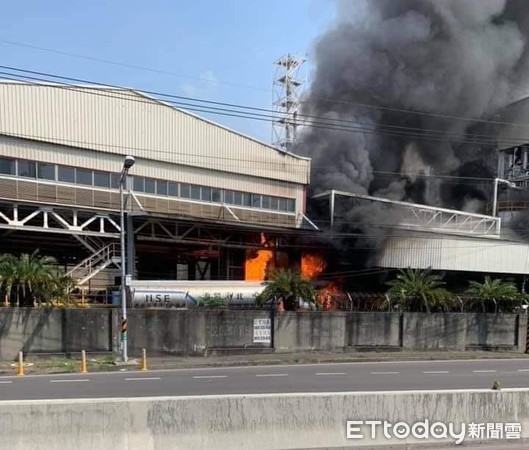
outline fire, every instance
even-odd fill
[[[246,250],[245,273],[245,281],[265,281],[269,266],[274,263],[274,250],[259,249],[259,250]],[[261,245],[266,248],[272,246],[267,242],[265,234],[261,233]]]
[[[301,266],[301,273],[304,278],[311,280],[315,278],[323,272],[326,266],[325,261],[321,255],[310,253],[305,253],[302,255]]]
[[[317,298],[317,302],[321,305],[324,310],[330,311],[338,309],[338,301],[343,295],[343,294],[338,286],[332,282],[323,288],[318,291]]]

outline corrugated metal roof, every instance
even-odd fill
[[[120,155],[129,153],[140,158],[284,181],[301,184],[308,184],[310,175],[310,159],[283,152],[268,145],[176,108],[161,101],[132,90],[101,87],[65,86],[48,84],[12,83],[0,83],[0,134],[95,150]]]

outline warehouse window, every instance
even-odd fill
[[[252,208],[287,212],[291,213],[295,212],[296,203],[295,199],[222,189],[184,183],[180,183],[137,176],[132,177],[134,191],[163,196],[179,197],[189,199],[218,203],[223,202],[227,204]],[[35,178],[70,183],[76,183],[88,186],[94,186],[105,188],[119,189],[120,174],[103,171],[93,171],[89,169],[58,165],[48,163],[0,157],[0,174],[13,175],[17,174],[22,177]]]
[[[208,187],[202,187],[201,190],[201,199],[204,201],[211,202],[212,196],[212,189]]]
[[[18,168],[18,175],[22,177],[35,178],[36,178],[36,163],[33,161],[22,160],[18,160],[17,162]]]
[[[154,179],[146,178],[145,181],[145,192],[151,194],[155,194],[156,192],[156,182]]]
[[[91,170],[78,168],[76,170],[76,182],[77,184],[88,185],[93,185],[93,173]]]
[[[110,186],[110,174],[107,172],[98,171],[94,171],[94,185],[100,187],[104,187],[109,188]]]
[[[261,208],[261,195],[257,194],[251,194],[251,206],[255,208]]]
[[[134,176],[133,179],[133,190],[137,192],[144,192],[144,181],[145,181],[143,177]]]
[[[243,193],[243,206],[250,207],[252,206],[251,194],[249,193]]]
[[[14,159],[6,158],[2,158],[4,157],[0,158],[0,173],[2,174],[15,175],[16,173],[16,166],[15,161]]]
[[[243,205],[243,201],[242,194],[241,192],[234,192],[234,198],[233,203],[234,205],[238,205],[242,206]]]
[[[114,189],[119,189],[120,179],[121,175],[116,173],[112,173],[110,174],[111,188]]]
[[[75,169],[74,167],[64,166],[60,166],[59,164],[58,169],[58,180],[62,182],[73,183],[75,183]]]
[[[188,184],[182,183],[184,184],[180,184],[180,196],[183,198],[191,198],[191,186]]]
[[[222,201],[222,191],[219,189],[212,189],[212,201],[218,203]]]
[[[191,186],[191,198],[196,200],[200,200],[201,198],[201,190],[200,186],[192,185]]]
[[[224,202],[227,204],[234,204],[234,192],[230,190],[224,192]]]
[[[167,196],[168,194],[168,181],[158,180],[156,182],[156,193],[159,195]]]
[[[169,196],[177,197],[179,196],[178,183],[173,182],[169,182],[168,187],[168,192]]]
[[[56,178],[55,174],[55,170],[56,166],[54,164],[50,164],[42,163],[39,162],[37,165],[37,177],[40,179],[53,180],[53,182]]]
[[[262,199],[262,208],[265,209],[270,209],[271,207],[271,200],[270,196],[264,196],[263,194]]]

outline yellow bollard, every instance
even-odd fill
[[[19,353],[18,369],[17,374],[19,376],[24,376],[24,368],[23,357],[23,353],[21,350]]]
[[[85,350],[82,350],[82,358],[81,373],[86,373],[88,372],[87,369],[86,354]]]
[[[142,363],[141,370],[145,371],[148,370],[147,365],[146,349],[144,347],[143,352]]]

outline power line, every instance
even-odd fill
[[[191,79],[199,81],[224,85],[259,91],[268,92],[268,89],[228,82],[221,81],[181,74],[163,70],[132,64],[119,62],[101,58],[44,47],[34,45],[0,38],[0,42],[5,44],[58,54],[71,57],[79,58],[112,65],[126,67],[138,70]],[[326,98],[322,98],[311,96],[311,102],[316,101],[357,106],[364,108],[409,114],[425,116],[476,123],[486,123],[500,125],[509,125],[521,128],[529,128],[529,126],[521,123],[482,119],[444,114],[434,113],[423,111],[418,111],[400,108],[393,108],[365,103]],[[307,101],[301,101],[301,103],[307,103]]]
[[[372,130],[361,129],[363,128],[321,126],[320,128],[342,131],[349,131],[365,133],[376,133],[383,134],[383,132]],[[87,93],[93,95],[98,95],[108,97],[117,98],[121,100],[126,100],[142,102],[152,104],[152,101],[156,101],[156,99],[150,100],[137,99],[137,98],[124,99],[119,96],[113,95],[107,91],[103,92],[89,92],[83,91],[83,93]],[[65,85],[60,85],[60,88],[67,89],[80,90],[79,86]],[[218,112],[209,109],[199,108],[186,108],[189,109],[193,109],[208,113]],[[159,154],[166,153],[171,154],[172,152],[151,149],[151,151]],[[236,117],[249,117],[238,111]],[[260,120],[267,120],[271,117],[265,117],[265,119],[261,117],[252,117]],[[39,136],[30,136],[26,135],[21,137],[34,138],[39,138]],[[49,83],[51,81],[40,78],[37,80]],[[404,176],[411,176],[411,174],[399,173]],[[120,147],[112,144],[108,144],[109,146]],[[398,136],[402,137],[403,133],[399,133]],[[252,165],[256,163],[255,161],[251,160]],[[281,163],[282,168],[287,164]],[[428,138],[428,136],[419,136],[423,138]],[[63,142],[72,141],[62,139]],[[308,125],[318,127],[317,125],[310,124]],[[487,145],[491,145],[491,142],[486,142]],[[123,94],[122,88],[118,88],[122,91],[119,93]],[[20,81],[17,77],[14,81]],[[229,159],[226,157],[220,157],[224,159]],[[125,92],[125,96],[130,95]],[[80,144],[83,142],[73,142]],[[149,150],[147,149],[137,149],[140,150]],[[224,111],[222,114],[227,115]],[[472,141],[472,143],[476,143],[476,141]],[[193,155],[198,157],[201,155]]]
[[[459,142],[474,144],[491,144],[496,142],[497,136],[489,134],[479,134],[457,133],[441,130],[424,129],[397,125],[381,124],[343,119],[338,119],[302,114],[297,114],[297,120],[302,120],[299,126],[321,127],[311,121],[315,120],[324,125],[328,125],[330,130],[357,131],[399,136],[410,136],[416,138],[432,140],[437,137],[440,141],[453,140]],[[271,119],[275,117],[276,112],[270,109],[247,106],[238,104],[214,101],[145,90],[137,90],[114,85],[109,85],[87,80],[34,71],[7,66],[0,66],[3,69],[35,75],[47,78],[40,78],[11,74],[6,74],[44,82],[51,82],[48,78],[71,81],[91,85],[122,90],[126,89],[130,91],[142,93],[162,98],[177,99],[177,101],[161,100],[169,103],[182,106],[186,109],[214,114],[218,111],[241,115],[235,117],[248,118],[262,118]],[[202,105],[182,103],[182,100],[226,107],[218,108],[211,106],[206,107]],[[506,142],[519,143],[521,139],[513,138],[502,138]],[[518,125],[510,122],[500,122],[506,125]],[[495,123],[499,122],[482,120],[482,122]],[[74,88],[79,88],[79,86],[65,85]],[[356,126],[348,128],[347,124]],[[487,138],[495,140],[490,143]],[[358,125],[365,127],[360,129]],[[236,108],[234,110],[225,108]],[[522,126],[528,129],[529,126]],[[249,113],[251,116],[246,117]]]
[[[418,176],[422,178],[441,178],[457,180],[475,180],[477,181],[468,182],[458,181],[453,183],[461,185],[463,184],[470,185],[479,182],[483,182],[492,180],[492,178],[478,177],[461,177],[450,175],[413,174],[398,172],[389,172],[373,171],[373,173],[381,175],[410,176]],[[93,95],[101,95],[114,98],[123,99],[115,95],[109,94],[107,90],[106,92],[88,92]],[[203,157],[209,159],[214,158],[224,160],[232,160],[245,161],[239,158],[205,156]],[[36,139],[42,139],[42,136],[17,134],[16,136],[25,138]],[[60,141],[78,144],[96,144],[81,141],[67,140],[63,139]],[[73,89],[78,90],[80,87],[69,85],[60,85],[60,88],[67,89]],[[142,102],[152,104],[152,101],[134,99],[131,98],[126,100]],[[130,146],[125,147],[108,144],[107,145],[126,149],[130,151]],[[246,161],[254,166],[257,162],[251,159]],[[151,150],[156,153],[172,153],[158,150]],[[277,163],[284,168],[285,163]],[[40,78],[37,80],[49,82],[49,80],[44,80]],[[145,150],[145,148],[135,148],[138,150]],[[274,163],[269,162],[265,164],[270,165]],[[318,168],[318,166],[313,166],[314,168]],[[126,96],[131,94],[125,93]],[[200,156],[193,154],[195,157]]]
[[[144,66],[110,60],[76,53],[68,52],[61,50],[48,48],[4,39],[0,39],[0,43],[16,46],[28,48],[35,50],[43,51],[62,55],[77,58],[93,61],[116,66],[125,67],[138,70],[189,79],[234,87],[267,92],[270,90],[257,87],[228,82],[219,81],[206,78],[177,73],[160,69],[156,69]]]

